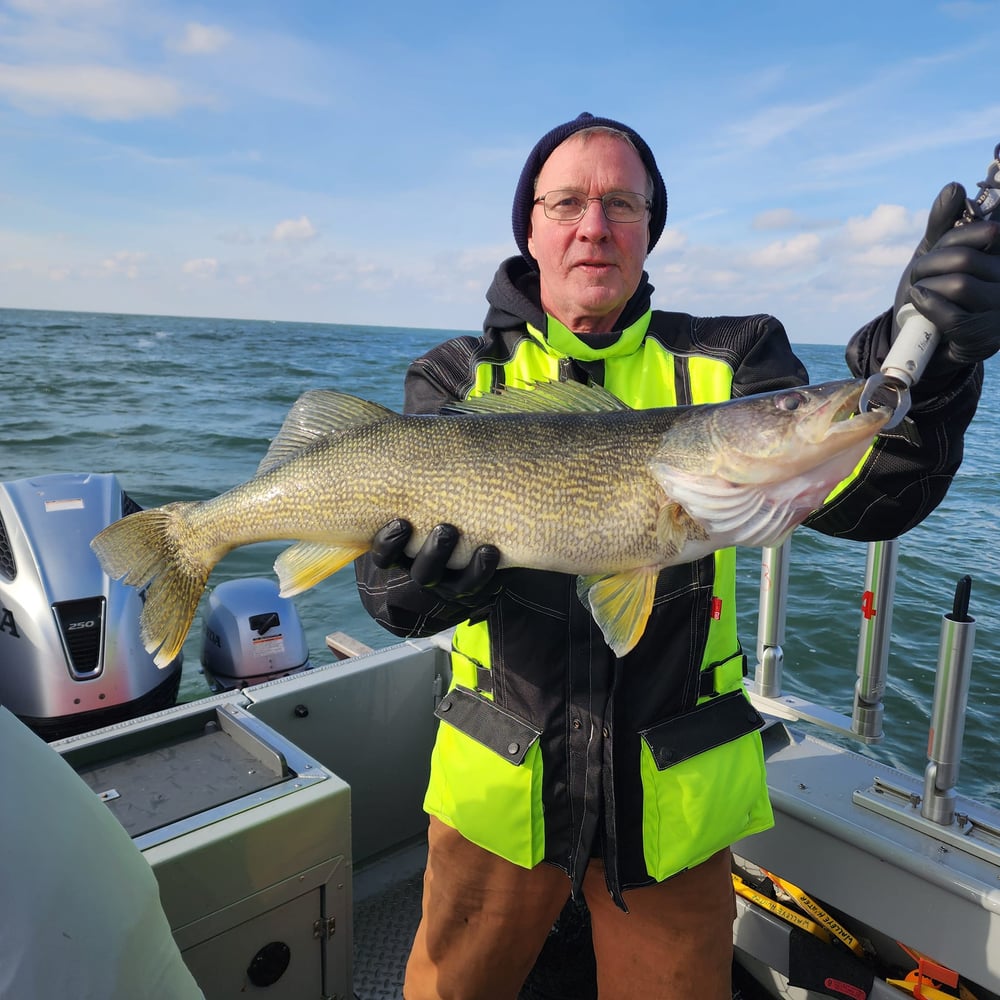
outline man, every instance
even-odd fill
[[[515,568],[495,573],[499,552],[485,545],[459,570],[445,566],[459,535],[450,524],[436,527],[419,552],[406,554],[411,526],[396,520],[379,531],[371,555],[357,563],[361,600],[376,619],[398,635],[423,635],[453,626],[453,689],[443,700],[425,807],[430,814],[422,919],[407,966],[406,1000],[433,998],[515,998],[571,890],[589,904],[600,998],[730,998],[733,903],[728,845],[771,824],[759,734],[749,714],[726,711],[742,688],[744,660],[736,631],[734,553],[729,550],[661,572],[647,630],[631,653],[617,660],[577,596],[573,577]],[[807,382],[781,325],[770,316],[707,319],[649,309],[652,289],[642,266],[666,224],[667,194],[652,152],[635,130],[612,120],[583,115],[544,135],[529,155],[515,192],[512,227],[521,255],[503,262],[490,289],[483,337],[457,337],[412,363],[405,380],[406,411],[435,413],[451,402],[511,384],[553,379],[600,383],[634,408],[712,402]],[[915,525],[940,502],[961,459],[963,433],[977,406],[984,360],[1000,347],[1000,227],[983,222],[954,229],[965,193],[951,184],[934,204],[925,238],[901,280],[897,308],[908,298],[940,327],[942,342],[914,396],[911,418],[919,435],[881,435],[861,470],[809,523],[825,533],[861,539],[893,537]],[[860,376],[877,371],[894,335],[892,310],[861,329],[848,348],[849,367]],[[655,753],[666,741],[677,750],[675,763]]]

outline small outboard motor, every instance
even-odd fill
[[[209,596],[207,612],[204,616],[201,658],[207,682],[214,691],[242,688],[310,668],[308,644],[296,607],[290,599],[280,597],[276,582],[267,578],[243,578],[226,581],[215,587]]]
[[[140,640],[138,623],[143,601],[137,589],[107,577],[90,547],[90,540],[108,524],[138,509],[113,474],[57,474],[0,483],[0,702],[46,740],[54,740],[169,707],[176,702],[183,662],[180,656],[160,670]]]

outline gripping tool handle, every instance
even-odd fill
[[[920,313],[912,303],[907,302],[899,311],[896,318],[900,330],[878,373],[869,377],[863,389],[859,402],[859,412],[866,412],[871,406],[873,398],[881,389],[883,396],[887,390],[894,392],[896,397],[893,413],[883,430],[891,429],[902,422],[910,408],[910,387],[919,380],[940,340],[940,335],[934,324]]]

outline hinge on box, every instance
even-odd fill
[[[334,936],[336,929],[336,918],[332,916],[327,918],[321,918],[315,921],[313,927],[313,938],[319,940],[324,939],[330,939]]]

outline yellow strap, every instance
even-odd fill
[[[956,1000],[955,996],[951,993],[947,993],[932,986],[925,980],[920,986],[920,990],[922,995],[925,1000]],[[912,981],[897,979],[886,979],[887,983],[898,988],[915,995],[916,981]]]
[[[739,895],[772,913],[782,919],[810,933],[826,943],[830,943],[830,936],[819,924],[751,888],[737,875],[733,873],[732,878],[734,889]]]
[[[770,872],[765,871],[766,875],[778,886],[790,895],[795,901],[800,906],[843,943],[860,957],[864,957],[865,953],[863,948],[857,938],[848,931],[800,888],[784,879],[777,876]]]

